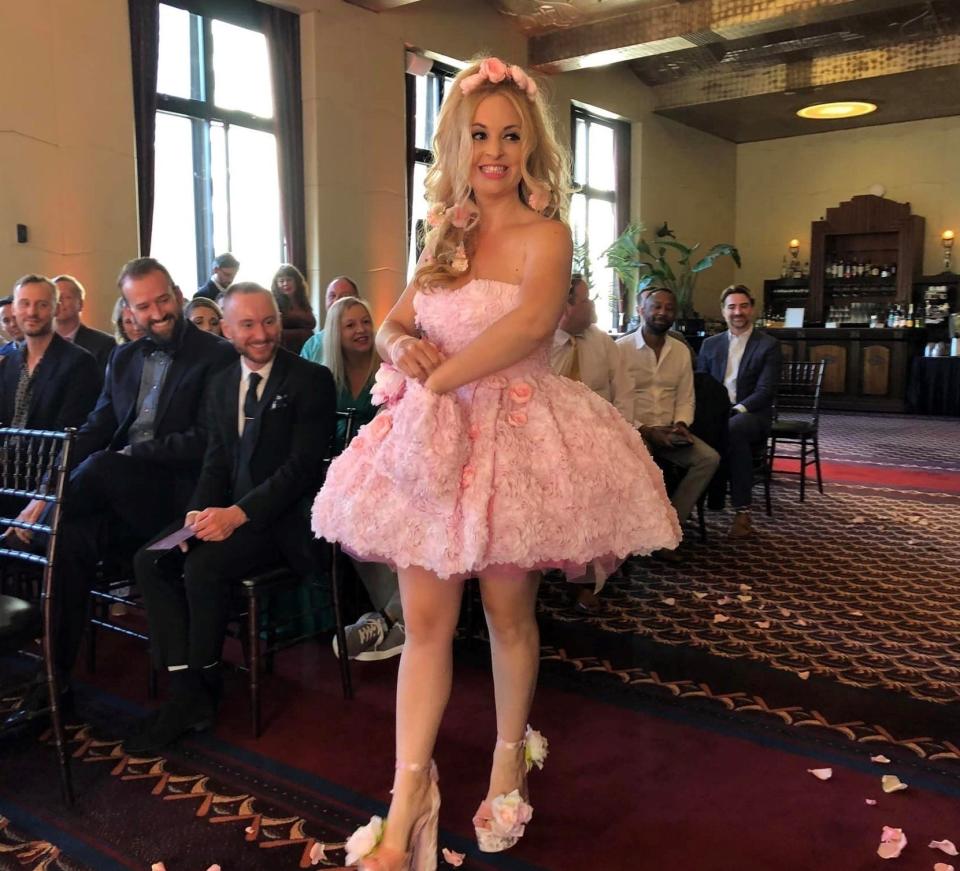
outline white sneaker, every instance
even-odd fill
[[[348,658],[361,661],[378,658],[372,655],[377,647],[384,639],[387,634],[387,625],[385,619],[377,612],[368,612],[360,617],[358,621],[345,628],[346,645]],[[333,649],[335,654],[339,659],[338,639],[335,633],[333,640]]]

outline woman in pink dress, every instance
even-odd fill
[[[572,253],[570,232],[563,220],[569,193],[569,160],[557,141],[537,84],[521,69],[490,57],[468,67],[455,78],[439,116],[427,186],[431,229],[415,275],[379,331],[376,344],[384,362],[375,390],[385,407],[332,465],[313,509],[314,531],[360,558],[390,563],[398,569],[406,632],[397,687],[396,768],[387,825],[376,817],[347,841],[347,862],[367,871],[435,869],[439,791],[433,749],[451,687],[453,642],[465,578],[478,577],[490,636],[497,728],[489,785],[473,821],[480,849],[493,852],[514,845],[531,817],[526,773],[546,756],[546,740],[527,725],[537,677],[540,645],[534,608],[541,571],[558,567],[572,580],[591,572],[600,581],[630,554],[675,547],[681,534],[658,471],[639,437],[614,408],[583,385],[552,374],[548,353],[569,287]]]

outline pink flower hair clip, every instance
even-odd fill
[[[482,61],[477,72],[464,78],[460,83],[461,92],[466,96],[473,92],[485,82],[497,84],[508,78],[533,101],[538,91],[536,83],[522,68],[516,65],[508,65],[493,56]]]

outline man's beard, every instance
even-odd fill
[[[644,321],[644,327],[656,335],[660,336],[668,333],[673,323],[662,325],[652,321]]]
[[[146,335],[156,344],[162,348],[166,348],[173,345],[179,333],[179,328],[183,319],[181,314],[172,316],[171,321],[165,320],[157,323],[158,325],[172,322],[172,327],[169,336],[162,336],[155,333],[152,328],[155,324],[149,324],[146,328],[140,327],[145,330]]]

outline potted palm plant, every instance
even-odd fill
[[[713,265],[721,257],[730,256],[739,268],[742,260],[736,246],[724,243],[715,245],[699,259],[692,259],[700,243],[688,246],[677,241],[674,233],[665,222],[655,233],[654,239],[649,242],[643,238],[644,228],[642,224],[630,224],[604,253],[608,266],[614,269],[622,282],[635,295],[652,286],[668,288],[676,295],[680,318],[686,321],[696,317],[693,305],[693,293],[698,275]]]

